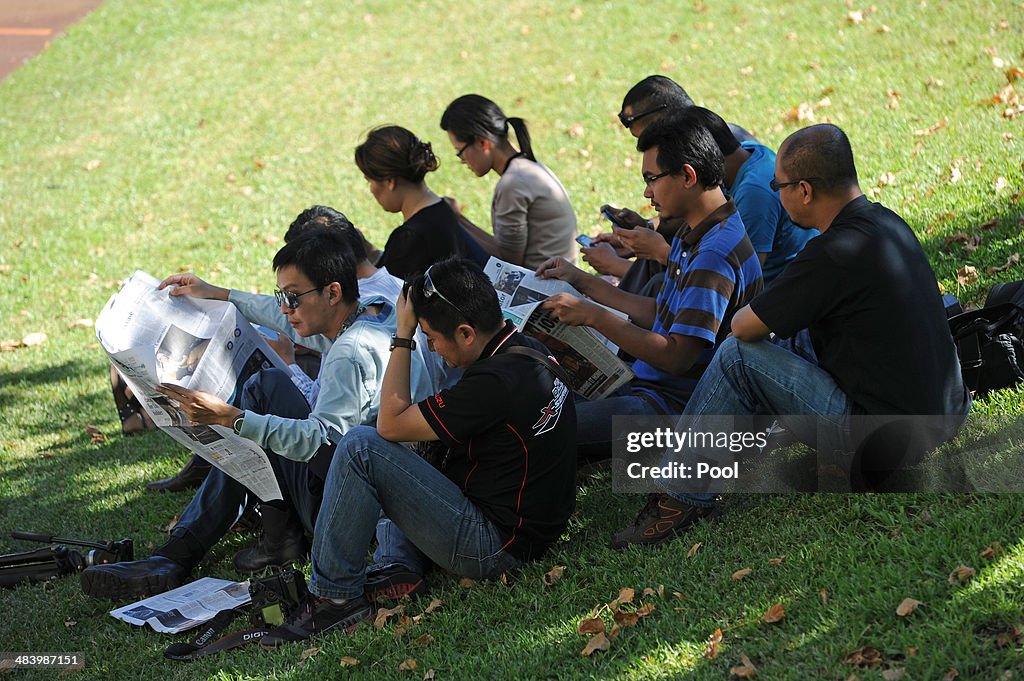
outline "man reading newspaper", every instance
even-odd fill
[[[562,259],[551,259],[538,269],[537,276],[564,280],[597,302],[630,315],[625,320],[588,301],[566,294],[554,295],[543,304],[562,323],[593,327],[633,357],[635,378],[617,394],[603,400],[578,403],[577,408],[580,456],[591,460],[611,456],[612,416],[674,414],[681,412],[719,343],[728,335],[732,315],[763,289],[760,264],[732,202],[723,195],[724,160],[710,133],[702,126],[682,122],[675,113],[654,123],[641,133],[637,147],[643,154],[644,196],[650,200],[664,224],[677,223],[665,279],[656,299],[628,293],[586,273]],[[618,222],[640,226],[646,222],[634,212],[622,208],[615,215]]]
[[[381,383],[388,361],[390,340],[396,329],[395,306],[381,297],[359,298],[355,258],[340,234],[326,230],[314,230],[286,244],[274,257],[273,267],[277,275],[277,316],[269,319],[266,297],[215,287],[190,274],[175,275],[163,281],[160,287],[175,286],[171,294],[232,301],[249,319],[308,340],[322,336],[329,342],[320,375],[320,391],[312,410],[286,372],[270,369],[255,375],[244,385],[239,408],[210,394],[165,384],[161,392],[177,402],[193,423],[222,425],[266,449],[285,498],[282,503],[297,513],[301,526],[284,529],[284,537],[279,535],[272,562],[280,563],[300,558],[304,551],[302,529],[313,531],[322,493],[322,478],[336,443],[354,426],[374,423],[379,408]],[[210,548],[228,531],[246,501],[246,488],[217,469],[213,469],[183,512],[168,541],[145,560],[88,567],[81,576],[84,591],[91,596],[130,600],[168,590],[181,584]],[[412,390],[418,395],[430,395],[431,387],[419,355],[412,357]]]

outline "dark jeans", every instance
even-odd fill
[[[167,557],[193,568],[203,557],[229,530],[247,504],[256,500],[243,485],[214,467],[182,513],[169,541],[153,553]],[[287,373],[277,369],[265,369],[252,376],[244,385],[237,407],[261,414],[268,413],[287,418],[304,419],[309,416],[310,407]],[[308,531],[313,532],[322,492],[322,482],[310,474],[308,464],[281,457],[270,450],[265,449],[282,491],[284,505],[295,511]]]

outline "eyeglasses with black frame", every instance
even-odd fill
[[[618,117],[623,126],[628,130],[634,122],[644,117],[667,108],[668,104],[662,104],[652,109],[632,115],[627,115],[620,111]]]
[[[459,149],[456,153],[456,157],[461,160],[464,153],[470,146],[472,146],[475,140],[471,140],[473,141],[468,142]]]
[[[798,184],[801,182],[808,182],[819,179],[821,178],[812,177],[802,178],[787,182],[780,183],[773,177],[769,184],[770,188],[774,191],[778,192],[782,188]]]
[[[290,310],[294,310],[298,308],[300,304],[299,298],[312,292],[321,290],[326,287],[316,287],[301,293],[295,293],[281,290],[280,288],[275,288],[274,293],[275,298],[279,306],[284,305]]]
[[[648,188],[656,181],[666,176],[678,173],[678,170],[669,170],[657,174],[651,175],[644,175],[643,180]]]
[[[443,294],[433,282],[431,276],[431,272],[433,265],[430,265],[424,274],[422,290],[424,299],[427,300],[436,295],[462,315],[470,325],[473,325],[472,318],[467,314],[458,306]]]

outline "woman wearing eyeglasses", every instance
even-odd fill
[[[460,221],[473,238],[490,254],[511,263],[534,269],[550,258],[559,256],[575,261],[577,251],[575,240],[577,232],[576,218],[566,190],[555,175],[535,158],[528,129],[523,118],[507,118],[495,102],[479,95],[470,94],[459,97],[448,106],[441,119],[441,128],[446,131],[459,159],[479,177],[495,172],[499,177],[492,200],[491,217],[493,237],[460,214]],[[509,128],[514,131],[520,150],[513,146],[509,138]]]
[[[355,148],[355,162],[369,184],[371,193],[384,210],[390,213],[402,212],[404,222],[391,233],[376,264],[400,279],[411,280],[426,270],[431,264],[455,255],[473,260],[482,266],[488,258],[477,244],[464,233],[452,208],[427,186],[424,176],[438,168],[439,164],[429,142],[423,142],[408,130],[399,126],[383,126],[370,131],[365,141]]]

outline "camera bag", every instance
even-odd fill
[[[957,349],[964,381],[968,388],[979,397],[985,396],[988,392],[1008,387],[1024,380],[1024,280],[993,286],[983,308],[953,316],[949,321],[951,333]]]

